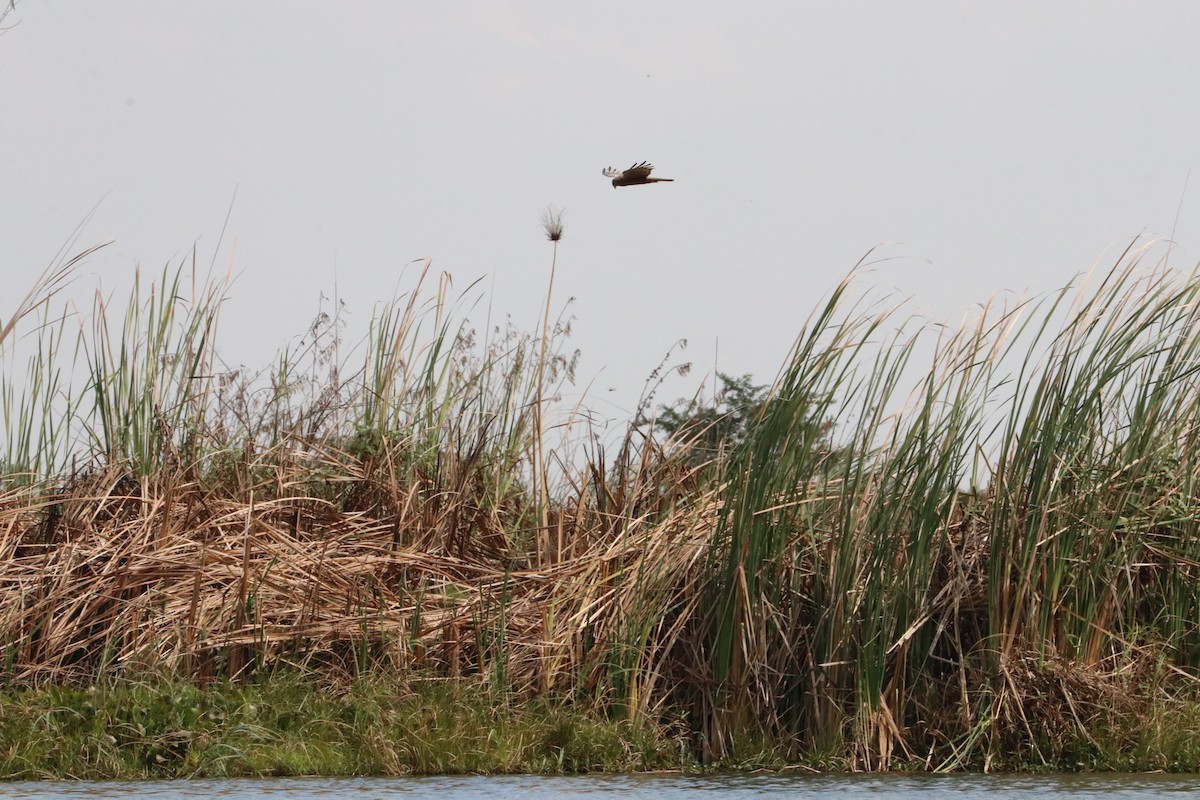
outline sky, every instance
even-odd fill
[[[374,306],[412,288],[422,259],[451,275],[458,291],[481,279],[490,315],[536,331],[548,288],[551,251],[540,224],[547,206],[565,210],[552,303],[574,316],[571,344],[581,351],[579,384],[600,414],[629,415],[648,375],[680,339],[695,370],[663,391],[683,396],[714,369],[771,380],[809,313],[865,254],[875,250],[868,288],[907,298],[920,316],[953,322],[996,295],[1045,292],[1112,258],[1136,235],[1172,237],[1171,261],[1190,269],[1200,255],[1200,2],[707,2],[485,2],[295,1],[18,0],[0,43],[0,319],[82,223],[75,247],[114,242],[87,262],[71,292],[125,295],[137,265],[152,274],[196,251],[238,274],[221,319],[221,352],[227,363],[266,366],[335,295],[346,305],[350,335],[364,333]],[[644,160],[675,182],[614,189],[600,171]]]

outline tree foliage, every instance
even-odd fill
[[[657,428],[666,434],[668,441],[687,448],[686,459],[695,466],[720,460],[745,444],[753,432],[756,422],[762,418],[775,398],[769,394],[767,386],[754,384],[753,375],[745,374],[736,377],[719,371],[715,374],[720,387],[707,400],[697,396],[689,400],[682,399],[670,406],[661,406],[656,421]],[[831,420],[812,420],[811,424],[820,427],[819,435],[812,438],[822,450],[828,448],[832,424]]]

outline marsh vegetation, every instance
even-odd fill
[[[856,271],[817,303],[770,386],[725,377],[726,395],[662,408],[649,398],[621,437],[592,431],[585,406],[559,400],[576,367],[566,323],[547,313],[533,332],[471,325],[475,289],[459,294],[429,269],[411,293],[377,309],[366,341],[349,348],[336,315],[324,316],[269,369],[253,374],[224,366],[214,344],[227,281],[198,277],[189,262],[136,286],[123,309],[101,300],[88,314],[69,313],[55,297],[71,266],[50,271],[0,329],[4,434],[0,491],[0,680],[6,688],[0,735],[4,775],[73,774],[213,774],[235,762],[239,773],[321,771],[320,762],[283,769],[286,757],[225,761],[196,746],[232,719],[254,731],[272,726],[239,717],[261,686],[334,686],[328,696],[309,690],[307,730],[355,730],[362,713],[325,708],[369,686],[387,686],[375,742],[335,771],[625,769],[712,764],[878,769],[1092,768],[1189,769],[1200,767],[1196,678],[1200,663],[1200,277],[1167,269],[1152,246],[1135,246],[1103,270],[1046,297],[986,305],[958,328],[926,323],[862,290],[869,278]],[[433,685],[451,708],[487,707],[471,725],[483,731],[516,713],[537,733],[506,746],[463,733],[464,751],[497,757],[411,757],[380,742],[457,723],[432,711],[423,726],[402,724],[402,697],[425,698]],[[57,767],[53,749],[12,755],[69,717],[84,761]],[[603,728],[586,758],[546,733],[566,719]],[[133,737],[142,768],[120,767],[119,733]],[[142,706],[167,721],[124,720]]]

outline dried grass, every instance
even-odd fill
[[[707,546],[705,527],[712,525],[712,510],[680,511],[660,519],[630,520],[616,533],[585,508],[559,519],[566,557],[535,567],[501,549],[455,545],[453,521],[463,519],[462,498],[439,493],[422,499],[413,490],[398,498],[389,515],[349,512],[328,500],[300,495],[245,502],[203,489],[198,482],[168,482],[107,470],[94,473],[48,496],[23,487],[0,494],[0,620],[9,680],[34,683],[86,677],[103,668],[158,669],[204,677],[284,659],[345,664],[365,647],[373,663],[438,675],[484,674],[501,667],[515,687],[554,691],[602,665],[595,655],[619,644],[621,620],[652,592],[670,592],[667,584],[693,573]],[[654,651],[643,653],[643,670],[654,662]]]

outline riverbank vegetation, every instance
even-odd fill
[[[680,743],[651,726],[611,719],[538,698],[517,702],[474,681],[446,680],[410,681],[380,672],[350,680],[288,672],[205,685],[158,675],[79,686],[47,686],[37,690],[8,691],[0,699],[0,775],[7,779],[119,779],[266,776],[588,772],[657,770],[694,762]]]
[[[814,306],[776,380],[767,388],[724,377],[725,395],[662,409],[648,398],[620,437],[593,431],[585,405],[560,400],[577,367],[566,320],[541,319],[535,331],[471,325],[473,292],[452,296],[448,279],[425,273],[412,293],[377,310],[365,342],[349,348],[338,315],[324,316],[268,370],[254,374],[222,364],[214,342],[228,283],[169,269],[117,309],[101,300],[84,321],[54,303],[69,266],[50,272],[0,329],[4,442],[0,492],[0,775],[28,776],[698,768],[706,765],[880,769],[1200,769],[1200,497],[1200,277],[1167,269],[1152,246],[1129,248],[1112,267],[1041,299],[989,304],[957,328],[925,323],[863,292],[857,270]],[[85,760],[66,764],[57,735]]]

